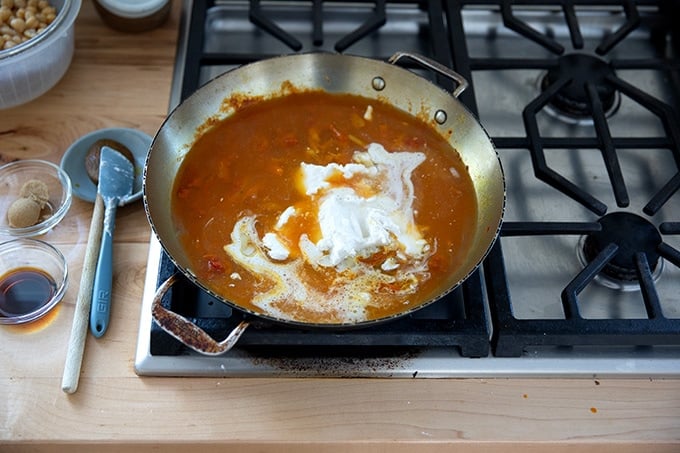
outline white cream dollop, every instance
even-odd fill
[[[254,303],[276,316],[288,318],[284,305],[291,302],[317,313],[331,313],[342,322],[355,322],[366,318],[366,306],[374,302],[370,296],[386,285],[395,288],[394,293],[411,294],[416,288],[420,279],[429,278],[426,262],[434,247],[423,238],[415,221],[413,206],[415,197],[411,173],[426,159],[422,152],[388,152],[382,145],[373,143],[364,151],[355,152],[351,162],[343,164],[333,162],[326,165],[301,164],[302,205],[310,208],[304,212],[291,205],[280,214],[275,225],[260,238],[255,227],[255,216],[245,216],[238,221],[231,235],[232,243],[224,248],[233,259],[249,271],[274,283],[272,289],[255,297]],[[302,270],[305,264],[314,268],[334,268],[338,275],[331,288],[314,289],[305,285]],[[316,223],[308,232],[286,227],[293,217],[316,214]],[[376,265],[368,263],[376,253],[381,261]],[[296,244],[298,252],[290,251],[286,244]]]
[[[365,152],[357,152],[354,156],[355,163],[340,165],[333,163],[325,166],[302,164],[304,186],[307,194],[318,199],[318,221],[322,237],[314,244],[322,256],[316,264],[326,267],[346,266],[345,261],[359,257],[366,258],[386,247],[402,249],[407,256],[416,258],[424,256],[427,246],[414,222],[413,205],[414,196],[410,173],[425,160],[425,154],[418,152],[388,152],[379,144],[372,143]],[[337,172],[343,174],[341,179],[334,177]]]

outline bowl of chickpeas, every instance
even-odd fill
[[[49,90],[63,77],[71,63],[74,50],[74,22],[81,7],[81,0],[0,0],[0,109],[6,109],[26,103],[40,96]]]

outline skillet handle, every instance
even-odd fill
[[[464,77],[451,69],[434,60],[418,54],[407,52],[396,52],[388,61],[392,64],[396,64],[399,60],[407,58],[412,60],[418,63],[422,66],[448,78],[456,82],[457,86],[452,93],[454,97],[458,98],[463,91],[468,87],[469,83]]]
[[[195,351],[204,355],[213,356],[221,355],[232,349],[249,325],[249,321],[243,321],[236,326],[223,341],[217,342],[204,331],[186,318],[171,311],[162,306],[161,301],[164,296],[167,292],[178,279],[178,275],[174,274],[161,284],[157,290],[152,303],[152,317],[161,328],[169,334],[181,342]]]

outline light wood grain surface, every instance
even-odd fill
[[[78,391],[70,396],[61,391],[61,381],[93,205],[76,199],[65,220],[44,237],[67,255],[71,279],[64,302],[43,321],[20,327],[0,326],[0,451],[71,451],[186,451],[198,446],[204,451],[376,452],[507,451],[680,452],[680,380],[442,379],[437,380],[141,378],[133,372],[133,365],[150,230],[140,203],[119,209],[115,241],[113,304],[110,329],[102,340],[88,336]],[[64,79],[42,98],[17,108],[0,111],[0,160],[40,158],[58,162],[67,146],[80,136],[98,128],[118,126],[136,128],[153,135],[167,113],[180,5],[175,1],[172,17],[163,28],[142,34],[122,34],[104,27],[90,1],[85,1],[76,25],[76,50],[74,60]]]

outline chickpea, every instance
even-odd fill
[[[10,20],[10,25],[14,30],[20,34],[26,29],[26,25],[24,20],[20,18],[15,18]]]
[[[25,22],[26,28],[31,29],[36,29],[39,23],[38,19],[34,16],[30,16]]]
[[[11,9],[5,6],[1,6],[3,7],[0,7],[0,24],[8,22],[9,18],[11,17],[12,13]]]

